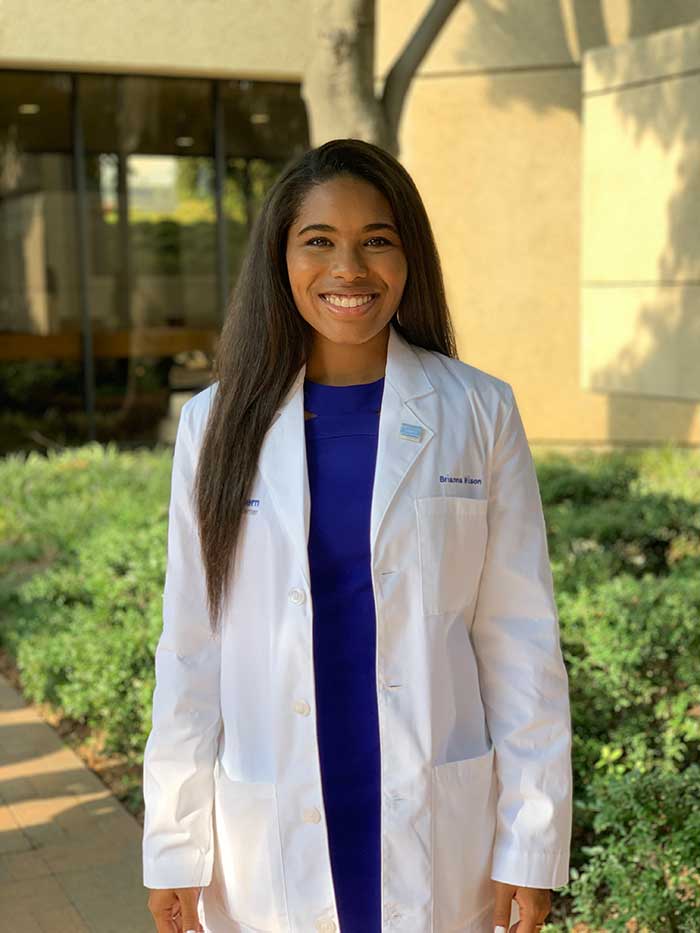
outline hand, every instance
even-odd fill
[[[197,887],[174,889],[151,889],[148,898],[148,908],[152,915],[156,926],[157,933],[204,933],[203,928],[198,919],[197,905],[201,888]]]
[[[544,889],[511,885],[498,881],[494,881],[495,893],[494,928],[502,928],[496,933],[539,933],[539,929],[551,910],[551,889]],[[514,897],[519,907],[520,920],[508,928],[511,911],[511,902]]]

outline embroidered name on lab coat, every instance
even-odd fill
[[[401,423],[400,432],[399,431],[401,437],[415,441],[420,441],[424,429],[418,425],[407,423]]]
[[[439,478],[440,483],[461,483],[478,485],[482,483],[482,478],[469,476],[460,476],[440,475]]]

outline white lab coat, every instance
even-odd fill
[[[572,805],[571,726],[567,672],[563,662],[541,500],[530,450],[510,384],[463,362],[412,346],[390,325],[371,514],[371,571],[376,610],[376,676],[381,748],[382,933],[492,933],[493,878],[516,885],[557,888],[568,882]],[[182,409],[173,461],[162,635],[157,648],[153,722],[144,761],[145,824],[143,842],[144,884],[150,888],[203,886],[199,915],[208,933],[340,933],[329,855],[315,723],[311,590],[307,549],[310,509],[303,409],[303,366],[265,436],[243,524],[222,636],[211,637],[205,603],[205,585],[190,494],[203,431],[216,383],[191,398]],[[512,903],[511,923],[518,919],[517,903]]]

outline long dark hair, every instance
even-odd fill
[[[254,223],[238,279],[233,289],[215,355],[212,379],[218,380],[202,444],[193,488],[207,588],[207,601],[212,630],[216,633],[223,614],[243,509],[253,480],[262,443],[269,425],[310,352],[314,331],[299,313],[293,298],[286,265],[286,240],[289,227],[294,223],[306,194],[315,186],[339,176],[354,176],[375,186],[386,197],[394,216],[406,256],[407,278],[401,301],[392,323],[410,343],[456,358],[456,343],[446,299],[440,261],[425,208],[411,176],[391,154],[368,142],[353,138],[332,140],[307,151],[285,167],[267,192]]]

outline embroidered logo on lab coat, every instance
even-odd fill
[[[247,499],[245,504],[244,511],[246,513],[256,513],[259,511],[261,499],[256,498]]]

